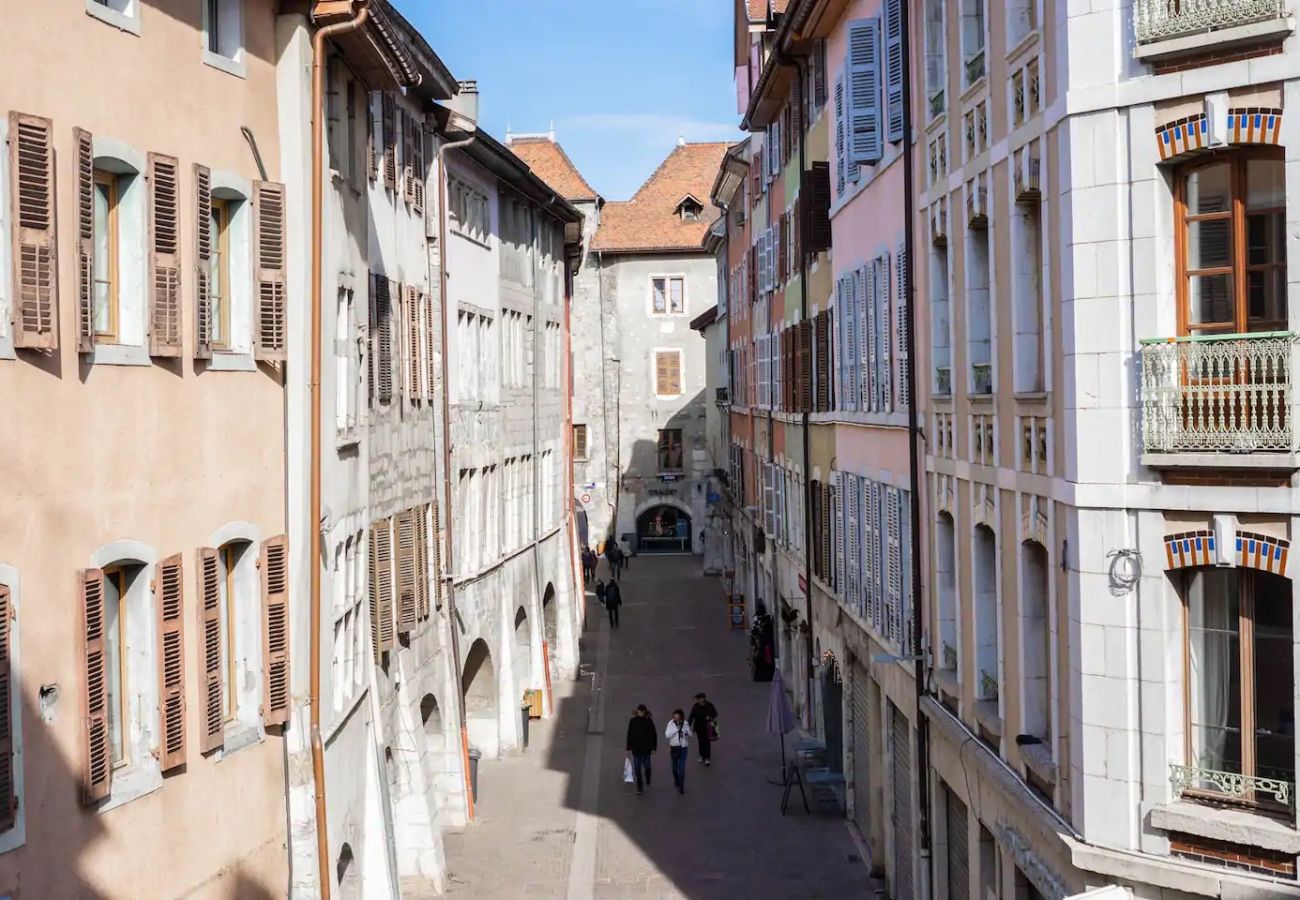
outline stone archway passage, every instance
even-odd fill
[[[678,507],[669,505],[652,506],[637,517],[637,553],[670,552],[692,552],[692,523],[690,515]]]
[[[557,645],[558,633],[558,604],[554,584],[548,583],[545,588],[542,602],[543,622],[543,636],[547,646],[547,655],[551,678],[558,677]]]
[[[520,606],[515,613],[514,624],[513,664],[516,678],[516,692],[522,702],[523,693],[532,685],[532,653],[530,629],[527,613],[524,607]]]
[[[462,688],[465,706],[466,724],[470,745],[481,752],[483,756],[489,758],[499,756],[500,744],[497,677],[488,644],[480,638],[471,645],[462,674]]]

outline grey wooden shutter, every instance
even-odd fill
[[[873,760],[869,742],[871,733],[870,724],[869,677],[866,668],[855,661],[852,666],[852,698],[853,798],[854,802],[853,819],[863,837],[867,838],[870,833],[870,777]]]
[[[877,329],[881,411],[886,412],[893,412],[893,367],[895,363],[892,347],[891,322],[892,318],[891,309],[893,295],[890,289],[891,277],[890,257],[887,253],[877,260]]]
[[[850,22],[849,30],[848,85],[849,128],[847,136],[849,165],[874,164],[882,157],[880,19],[873,18]]]
[[[77,295],[78,301],[77,326],[77,349],[79,353],[90,353],[93,348],[95,332],[94,315],[94,199],[95,195],[94,174],[93,137],[88,131],[78,128],[73,130],[76,149],[77,241]]]
[[[901,7],[901,0],[885,0],[884,6],[885,58],[884,63],[886,110],[886,139],[891,142],[901,141],[904,137],[903,83],[905,75],[903,65]]]
[[[907,367],[909,355],[909,338],[907,314],[908,310],[907,269],[906,245],[901,241],[897,247],[895,257],[895,289],[896,293],[895,314],[896,352],[897,370],[896,377],[898,402],[896,407],[901,411],[909,411],[911,399],[910,385],[907,379]]]
[[[9,120],[9,150],[10,156],[12,257],[14,284],[11,312],[15,347],[50,350],[58,348],[58,323],[57,308],[58,288],[54,156],[51,119],[11,112]]]
[[[158,563],[155,570],[154,594],[157,620],[159,682],[160,766],[164,772],[184,765],[186,758],[186,711],[184,681],[184,618],[182,557],[177,554]]]
[[[149,352],[152,357],[175,357],[181,354],[181,298],[179,219],[179,175],[177,158],[152,153],[148,155],[149,212]]]
[[[211,223],[212,199],[210,169],[196,163],[193,168],[195,183],[195,280],[196,290],[195,313],[196,345],[195,343],[195,358],[210,358],[212,353],[211,265],[213,240],[218,236],[212,234]]]
[[[876,276],[876,268],[874,264],[867,264],[859,269],[863,291],[863,301],[866,313],[863,329],[865,346],[864,350],[865,364],[864,381],[866,385],[862,406],[865,411],[880,411],[879,396],[877,327],[876,316],[878,286]]]
[[[897,900],[910,900],[913,896],[911,775],[911,759],[910,732],[908,719],[891,703],[892,783],[894,847],[893,897]]]
[[[255,182],[253,186],[255,237],[255,276],[257,309],[255,319],[256,339],[254,345],[254,357],[264,360],[287,360],[287,282],[285,216],[285,188],[281,183]]]

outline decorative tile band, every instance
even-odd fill
[[[1208,116],[1202,112],[1156,127],[1156,137],[1161,160],[1166,160],[1192,150],[1207,148],[1209,142],[1208,133]]]
[[[1285,576],[1289,551],[1289,540],[1242,531],[1238,531],[1236,538],[1236,551],[1239,565]]]
[[[1168,569],[1213,565],[1215,545],[1215,536],[1211,530],[1199,530],[1165,536],[1165,543]]]
[[[1226,134],[1229,142],[1235,144],[1255,144],[1278,145],[1283,110],[1274,108],[1249,107],[1251,108],[1229,108],[1226,117]]]

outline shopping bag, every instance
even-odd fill
[[[717,742],[719,739],[719,731],[716,722],[709,722],[706,727],[707,737],[710,742]]]
[[[625,759],[623,771],[623,779],[624,783],[633,783],[634,781],[633,762],[629,759]]]

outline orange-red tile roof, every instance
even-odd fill
[[[508,144],[511,151],[554,191],[570,201],[595,201],[599,199],[598,195],[581,174],[560,145],[547,137],[523,137],[511,139]]]
[[[602,210],[600,223],[591,248],[603,252],[629,252],[700,251],[709,228],[720,212],[708,200],[712,186],[729,144],[725,142],[711,143],[690,143],[678,145],[628,202],[607,202]],[[678,210],[681,201],[689,195],[701,201],[705,209],[695,221],[683,219]]]

